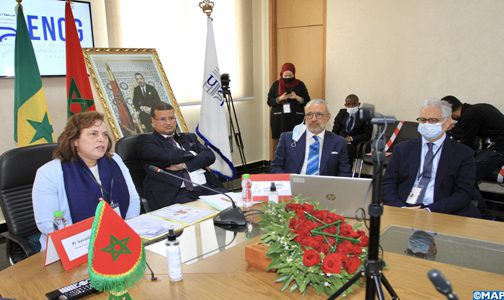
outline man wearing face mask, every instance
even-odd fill
[[[289,173],[313,175],[338,176],[343,176],[350,177],[351,173],[346,148],[346,143],[344,139],[329,131],[324,130],[326,125],[330,119],[331,115],[328,110],[326,101],[321,99],[315,99],[307,103],[305,109],[305,118],[306,126],[302,125],[297,125],[294,132],[287,132],[282,134],[278,143],[271,169],[271,173]]]
[[[475,176],[475,163],[472,149],[446,137],[446,131],[451,125],[451,107],[447,102],[435,99],[424,100],[418,119],[418,131],[423,137],[406,141],[396,145],[392,156],[383,179],[383,204],[413,209],[424,209],[428,211],[474,217],[480,217],[479,210],[471,203],[474,196]]]
[[[290,63],[283,63],[280,74],[280,79],[274,82],[271,87],[268,94],[267,104],[271,107],[270,114],[270,124],[272,137],[275,149],[281,133],[283,132],[292,131],[295,125],[300,124],[304,118],[304,106],[310,101],[310,97],[304,83],[295,77],[296,71],[294,64]]]
[[[346,139],[349,159],[350,163],[355,159],[357,150],[357,144],[370,140],[373,128],[371,123],[367,120],[361,119],[359,113],[359,108],[360,104],[359,99],[355,94],[349,94],[345,100],[345,109],[340,110],[334,120],[332,132]]]

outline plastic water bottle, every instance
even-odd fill
[[[274,203],[278,203],[279,201],[279,196],[276,187],[275,182],[271,182],[270,190],[268,194],[268,202]]]
[[[181,253],[180,249],[179,242],[176,238],[176,236],[173,229],[169,229],[169,232],[167,240],[165,244],[166,246],[166,254],[168,266],[168,273],[170,281],[176,282],[182,280],[183,278],[182,272]]]
[[[241,182],[242,188],[242,200],[246,208],[250,208],[252,205],[252,194],[251,190],[252,184],[250,177],[250,174],[243,174],[242,177],[242,184]]]
[[[55,231],[63,228],[66,227],[67,223],[67,221],[63,218],[63,214],[61,210],[55,210],[54,213],[53,226]]]

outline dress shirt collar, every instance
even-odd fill
[[[313,139],[314,134],[308,130],[306,130],[306,132],[307,144],[311,144],[311,142]],[[322,132],[317,135],[319,139],[320,144],[323,145],[324,136],[325,134],[325,130],[322,131]]]
[[[446,138],[446,133],[444,133],[442,137],[437,140],[433,142],[429,141],[423,137],[422,138],[422,147],[423,147],[428,143],[433,143],[435,147],[433,149],[434,152],[436,148],[437,150],[444,142]]]

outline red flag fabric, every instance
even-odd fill
[[[91,88],[83,56],[82,50],[69,0],[67,1],[65,7],[66,61],[66,76],[67,102],[68,118],[77,113],[96,110],[94,102]]]

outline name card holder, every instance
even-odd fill
[[[44,265],[46,266],[59,260],[61,260],[63,267],[66,271],[70,270],[88,261],[88,252],[92,225],[94,217],[92,217],[51,233],[47,236],[47,245],[45,255],[45,260]]]

